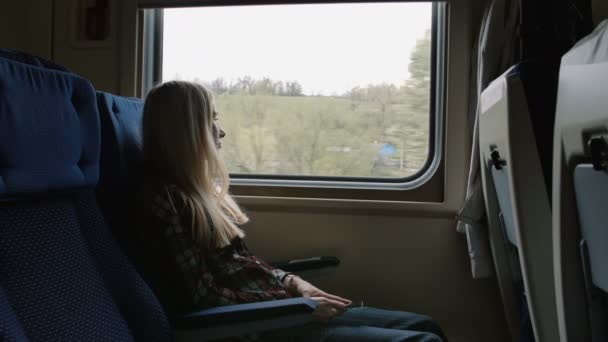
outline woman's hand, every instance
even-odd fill
[[[324,321],[343,313],[348,306],[353,302],[350,300],[324,292],[308,282],[297,276],[293,275],[288,275],[284,281],[284,284],[292,294],[311,298],[317,301],[318,305],[317,309],[313,315],[318,319]]]
[[[293,276],[292,280],[290,283],[290,292],[300,295],[304,297],[323,297],[335,301],[342,303],[347,306],[353,302],[350,300],[324,292],[313,285],[297,276]]]
[[[325,322],[329,321],[332,318],[341,315],[346,309],[347,305],[339,301],[334,300],[324,297],[310,297],[317,302],[317,306],[315,310],[312,315],[314,320]]]

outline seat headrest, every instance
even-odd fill
[[[46,69],[0,58],[0,195],[8,195],[43,192],[95,185],[98,179],[99,171],[100,131],[95,92],[90,82],[78,76],[60,71]]]
[[[15,50],[14,49],[0,48],[0,58],[4,58],[10,60],[27,64],[40,67],[46,69],[52,69],[65,72],[72,73],[66,67],[46,59],[42,57],[30,54],[23,51]]]
[[[142,159],[142,133],[143,101],[137,98],[129,98],[102,92],[97,92],[98,107],[100,115],[102,140],[99,188],[120,186],[131,182],[131,178]]]

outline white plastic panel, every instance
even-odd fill
[[[608,244],[608,210],[607,206],[608,196],[608,174],[604,171],[597,171],[589,164],[581,164],[576,167],[574,173],[574,182],[579,218],[583,237],[586,241],[588,247],[591,275],[594,284],[603,291],[608,292]]]
[[[517,234],[513,216],[513,209],[510,200],[512,196],[509,186],[509,179],[508,168],[504,167],[500,170],[492,167],[491,170],[493,180],[504,224],[507,237],[512,244],[518,247]]]
[[[588,223],[582,223],[582,217],[595,214],[577,213],[577,208],[582,209],[588,205],[575,202],[590,200],[589,190],[597,195],[597,189],[589,184],[582,184],[602,175],[585,175],[593,171],[576,165],[586,155],[585,146],[590,134],[608,131],[608,98],[606,90],[608,86],[608,21],[603,21],[593,33],[583,39],[562,58],[556,113],[553,160],[553,224],[555,272],[556,303],[559,319],[560,342],[591,341],[589,309],[579,246],[581,236],[580,232]],[[596,244],[590,238],[587,243]],[[584,189],[587,185],[591,189]]]
[[[522,71],[533,72],[535,65],[520,65],[511,69],[496,80],[482,93],[480,101],[481,106],[479,128],[480,150],[484,168],[490,168],[486,174],[492,176],[491,181],[487,176],[483,177],[484,192],[488,192],[491,186],[495,189],[498,205],[502,214],[502,223],[498,218],[498,224],[503,226],[506,239],[517,247],[524,286],[527,296],[529,310],[536,341],[559,341],[554,286],[553,261],[551,248],[552,242],[551,210],[544,176],[523,82],[520,77]],[[486,195],[486,205],[488,209],[488,219],[490,226],[497,225],[497,219],[489,216],[497,212],[489,207],[491,203]],[[495,150],[500,156],[493,156],[506,164],[500,170],[496,170],[491,157]],[[539,73],[532,75],[539,78],[543,73]]]

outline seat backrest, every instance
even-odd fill
[[[555,307],[553,260],[552,252],[549,248],[552,234],[551,223],[551,209],[547,187],[550,182],[551,137],[557,80],[557,66],[550,63],[539,63],[527,62],[513,67],[492,83],[481,95],[479,124],[480,158],[482,165],[482,180],[489,224],[495,250],[503,252],[495,255],[495,259],[510,258],[510,250],[515,250],[514,267],[496,270],[507,274],[506,278],[517,283],[520,271],[536,341],[556,341],[559,337],[557,331],[557,315]],[[517,285],[508,291],[518,291]]]
[[[142,242],[147,242],[148,236],[142,236],[143,229],[138,229],[143,221],[136,216],[139,212],[134,208],[137,201],[137,191],[143,177],[142,125],[143,113],[143,103],[141,99],[124,97],[108,93],[98,92],[97,96],[100,115],[102,142],[101,147],[100,180],[96,190],[101,210],[107,219],[110,228],[123,250],[134,263],[140,273],[156,293],[161,302],[165,294],[174,290],[173,288],[159,287],[158,277],[166,277],[166,274],[159,274],[156,256],[146,246],[142,246]],[[169,316],[175,313],[174,303],[166,301],[161,303]]]
[[[608,340],[607,313],[608,273],[606,266],[608,259],[608,233],[606,229],[608,189],[608,98],[606,91],[608,84],[608,21],[604,21],[592,34],[582,40],[563,57],[560,72],[554,141],[553,190],[554,211],[553,216],[557,303],[562,341],[604,341]]]
[[[57,71],[71,72],[65,66],[58,64],[54,62],[41,57],[17,50],[4,48],[0,48],[0,57],[3,58],[43,68],[48,69],[59,70]]]
[[[89,82],[75,75],[60,71],[46,69],[0,58],[0,327],[8,326],[0,334],[5,339],[41,341],[126,341],[130,340],[165,341],[170,339],[170,329],[165,316],[155,297],[120,250],[106,227],[92,190],[98,180],[100,135],[95,93]]]
[[[101,134],[100,179],[97,188],[97,195],[101,209],[107,221],[110,228],[125,252],[133,259],[138,257],[132,253],[139,248],[133,245],[136,240],[134,225],[138,223],[134,218],[133,206],[142,158],[142,135],[141,128],[143,113],[143,101],[139,99],[123,97],[103,92],[97,92],[97,100],[100,117]]]

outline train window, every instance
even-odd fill
[[[184,80],[200,82],[213,91],[220,122],[227,134],[223,144],[223,154],[233,178],[296,181],[406,183],[423,175],[438,157],[436,139],[440,76],[438,58],[437,4],[429,2],[403,3],[352,3],[174,8],[162,9],[161,30],[156,29],[160,42],[155,56],[160,63],[155,81]]]

